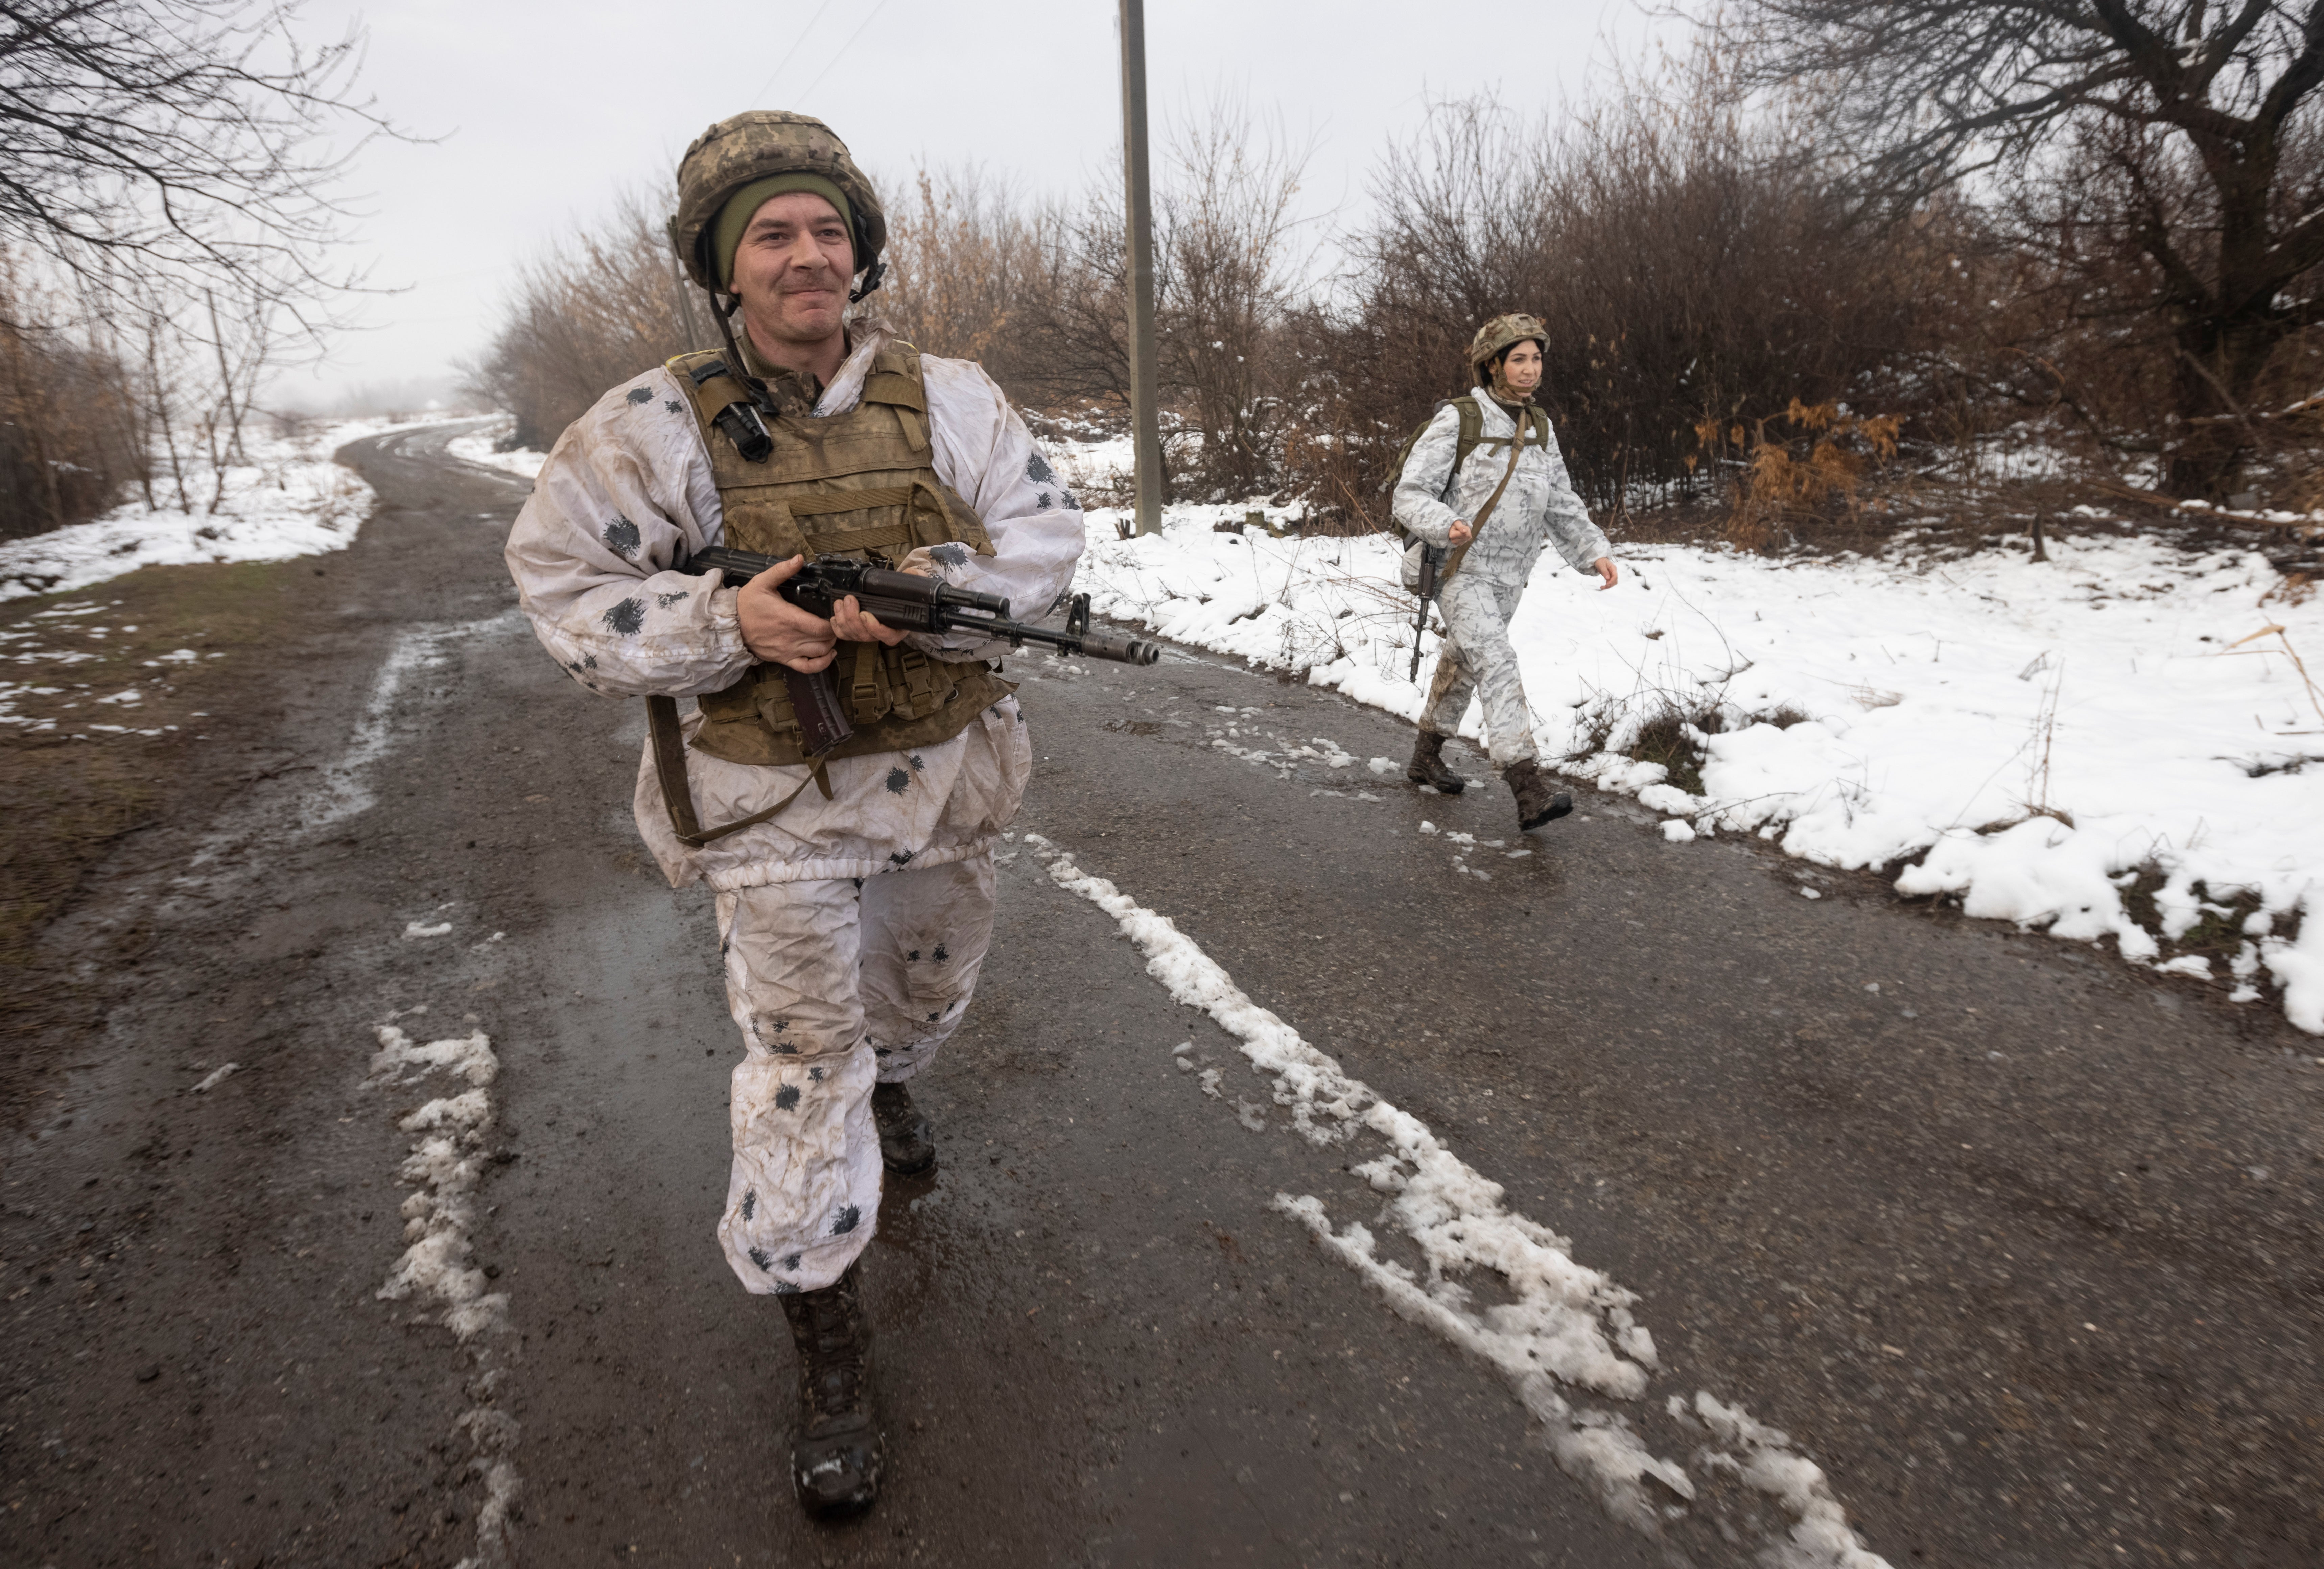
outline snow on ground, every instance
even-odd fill
[[[2126,958],[2234,985],[2234,1001],[2256,1001],[2272,981],[2294,1024],[2324,1033],[2324,597],[2287,605],[2281,579],[2255,552],[2194,550],[2131,533],[2052,540],[2048,563],[2008,549],[1962,558],[1922,546],[1909,531],[1879,558],[1777,559],[1693,546],[1618,547],[1623,582],[1603,593],[1550,557],[1537,573],[1513,626],[1541,750],[1566,772],[1663,813],[1674,854],[1697,836],[1749,832],[1825,866],[1897,869],[1901,892],[1956,897],[1966,912],[2088,943],[2112,937]],[[1174,506],[1160,535],[1121,540],[1115,509],[1093,509],[1079,582],[1101,614],[1307,678],[1411,720],[1434,669],[1437,635],[1425,633],[1418,685],[1409,678],[1414,601],[1395,585],[1396,549],[1387,539],[1285,539],[1213,531],[1242,507]],[[1642,724],[1668,706],[1711,720],[1699,794],[1626,753]],[[2222,960],[2164,951],[2196,927]],[[1462,811],[1500,810],[1498,789]],[[1462,734],[1481,735],[1473,704]]]
[[[331,457],[345,442],[410,424],[372,418],[330,423],[293,439],[251,431],[244,441],[249,462],[226,469],[225,494],[216,512],[209,510],[217,478],[208,462],[189,463],[185,480],[191,510],[176,506],[177,487],[164,463],[157,465],[152,508],[140,497],[88,522],[0,544],[0,600],[45,593],[77,590],[150,565],[273,560],[339,550],[351,544],[374,498],[370,487]]]
[[[487,1273],[474,1264],[475,1191],[491,1156],[487,1146],[496,1121],[489,1092],[498,1075],[499,1061],[475,1013],[465,1016],[469,1033],[419,1044],[394,1020],[427,1014],[423,1004],[392,1014],[374,1032],[379,1047],[364,1083],[373,1089],[403,1088],[438,1072],[467,1087],[398,1115],[396,1126],[414,1138],[398,1175],[412,1190],[400,1208],[407,1247],[374,1297],[383,1301],[429,1300],[444,1306],[440,1317],[424,1309],[410,1321],[441,1323],[467,1348],[477,1375],[464,1385],[472,1404],[456,1413],[450,1426],[467,1435],[474,1451],[467,1470],[484,1485],[485,1500],[475,1515],[478,1553],[464,1557],[455,1569],[479,1569],[505,1562],[508,1522],[521,1486],[512,1459],[521,1429],[498,1399],[508,1371],[498,1345],[510,1333],[507,1293],[487,1290]]]
[[[1699,1493],[1686,1465],[1655,1454],[1621,1411],[1569,1400],[1554,1385],[1635,1403],[1646,1398],[1662,1362],[1650,1330],[1633,1315],[1637,1295],[1572,1258],[1571,1241],[1504,1206],[1505,1189],[1461,1160],[1423,1121],[1385,1100],[1242,991],[1226,971],[1167,918],[1075,863],[1074,854],[1030,832],[1022,838],[1058,886],[1097,905],[1148,957],[1147,970],[1178,1002],[1201,1009],[1231,1037],[1297,1133],[1320,1149],[1365,1144],[1374,1158],[1344,1168],[1388,1198],[1370,1225],[1354,1220],[1337,1230],[1317,1196],[1277,1193],[1273,1207],[1302,1225],[1405,1316],[1497,1370],[1536,1420],[1562,1469],[1591,1487],[1613,1516],[1650,1535],[1659,1535],[1665,1505],[1643,1485],[1649,1477],[1691,1504]],[[1792,1449],[1785,1435],[1699,1389],[1692,1411],[1679,1394],[1667,1397],[1667,1413],[1689,1433],[1711,1437],[1690,1457],[1708,1485],[1721,1475],[1736,1478],[1779,1503],[1791,1518],[1789,1538],[1765,1555],[1778,1569],[1888,1569],[1856,1538],[1821,1468]],[[1480,1269],[1499,1275],[1512,1302],[1479,1308],[1462,1279]],[[1416,1249],[1425,1273],[1381,1254],[1372,1226],[1400,1232]],[[1264,1105],[1231,1101],[1242,1124],[1257,1132],[1269,1126]],[[1197,1075],[1201,1093],[1226,1102],[1220,1068]],[[1189,1070],[1183,1045],[1172,1053]]]
[[[513,420],[503,415],[493,423],[472,433],[456,438],[447,443],[447,450],[456,458],[534,479],[546,461],[549,454],[528,448],[498,451],[496,444],[506,438],[513,427]]]

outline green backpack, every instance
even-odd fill
[[[1409,544],[1413,537],[1394,518],[1392,494],[1417,442],[1434,422],[1434,415],[1449,405],[1456,411],[1459,425],[1455,457],[1447,483],[1448,488],[1475,448],[1481,444],[1494,450],[1508,444],[1509,438],[1483,438],[1481,434],[1481,411],[1474,397],[1467,394],[1440,401],[1428,419],[1414,429],[1400,448],[1392,475],[1383,489],[1392,497],[1388,515],[1390,531]],[[1529,410],[1536,443],[1545,448],[1551,438],[1547,413],[1537,406]]]

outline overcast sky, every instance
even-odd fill
[[[371,38],[364,83],[385,112],[429,144],[375,143],[362,153],[349,189],[366,195],[362,248],[375,283],[404,290],[365,309],[374,329],[346,336],[311,383],[281,389],[287,399],[328,402],[360,388],[385,396],[436,391],[491,337],[511,268],[603,217],[622,188],[665,192],[677,156],[708,123],[749,107],[795,108],[825,119],[874,176],[892,182],[919,162],[981,164],[1034,189],[1074,189],[1108,163],[1120,135],[1118,8],[1105,0],[1017,0],[1004,6],[940,0],[396,0],[368,5],[310,0],[304,30],[318,39],[360,17]],[[1279,0],[1148,0],[1148,88],[1157,125],[1228,89],[1317,143],[1307,188],[1311,213],[1359,208],[1367,170],[1388,141],[1417,128],[1428,100],[1490,89],[1524,112],[1577,101],[1616,52],[1629,60],[1674,26],[1646,16],[1635,0],[1541,0],[1508,7],[1443,7],[1369,0],[1300,5]]]

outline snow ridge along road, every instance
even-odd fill
[[[1647,1496],[1646,1478],[1691,1503],[1698,1489],[1683,1466],[1654,1455],[1618,1412],[1575,1409],[1549,1385],[1554,1380],[1633,1401],[1645,1398],[1657,1358],[1651,1334],[1629,1312],[1637,1296],[1571,1259],[1568,1241],[1500,1205],[1506,1190],[1462,1163],[1422,1122],[1380,1098],[1250,998],[1167,918],[1144,908],[1037,835],[1026,835],[1058,884],[1106,911],[1148,958],[1148,970],[1178,1001],[1202,1009],[1238,1039],[1255,1073],[1273,1075],[1273,1102],[1290,1109],[1294,1129],[1319,1147],[1351,1141],[1360,1128],[1379,1136],[1388,1150],[1349,1170],[1393,1198],[1383,1212],[1420,1248],[1427,1275],[1379,1257],[1371,1231],[1356,1222],[1336,1235],[1320,1199],[1277,1193],[1275,1207],[1305,1226],[1404,1315],[1498,1370],[1544,1427],[1561,1467],[1591,1487],[1613,1515],[1654,1537],[1682,1509]],[[1886,1561],[1862,1549],[1820,1468],[1791,1450],[1788,1437],[1700,1390],[1692,1406],[1672,1395],[1667,1412],[1715,1441],[1697,1446],[1692,1461],[1706,1481],[1736,1477],[1776,1499],[1794,1518],[1790,1540],[1769,1555],[1785,1569],[1887,1569]],[[1477,1312],[1463,1279],[1480,1269],[1499,1274],[1517,1300]]]

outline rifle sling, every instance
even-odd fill
[[[699,847],[777,817],[813,782],[826,800],[834,795],[822,760],[816,761],[798,787],[772,807],[714,829],[703,830],[695,814],[686,761],[686,748],[675,698],[658,695],[647,697],[649,726],[659,781],[676,838],[690,847]]]

